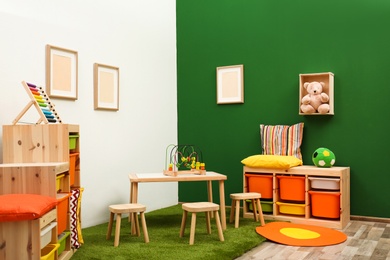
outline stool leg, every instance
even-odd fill
[[[130,213],[129,216],[129,218],[131,222],[131,234],[134,235],[138,232],[136,232],[135,217],[137,217],[132,213]]]
[[[258,221],[257,212],[256,208],[255,199],[251,199],[253,211],[254,220],[257,222]]]
[[[218,211],[215,211],[216,224],[217,226],[218,233],[220,240],[220,241],[224,241],[224,239],[221,223],[219,216],[219,215]]]
[[[138,213],[136,212],[132,213],[134,214],[135,223],[136,227],[136,235],[139,236],[140,236],[140,228],[139,224]]]
[[[207,233],[210,234],[211,234],[211,229],[210,220],[211,212],[207,211],[209,212],[205,212],[206,221],[206,225]]]
[[[179,237],[183,237],[184,235],[185,228],[186,224],[187,215],[187,211],[184,210],[183,213],[181,226],[180,233]]]
[[[240,209],[240,200],[236,200],[235,211],[235,228],[238,228],[239,226],[239,219],[240,215],[239,217]]]
[[[114,246],[117,247],[119,244],[120,232],[121,218],[121,214],[119,213],[117,213],[116,220],[115,238],[114,242]]]
[[[264,226],[265,225],[264,218],[261,205],[260,200],[261,199],[257,199],[256,201],[259,214],[260,222],[261,222],[261,226]]]
[[[232,201],[230,216],[229,223],[232,223],[234,218],[235,208],[235,201],[233,198]]]
[[[109,240],[111,238],[112,228],[114,216],[115,214],[111,212],[110,213],[108,227],[107,233],[106,235],[106,239]]]
[[[129,213],[129,219],[131,219],[131,235],[135,235],[136,233],[136,228],[134,215],[131,211],[131,213]]]
[[[189,244],[192,245],[194,244],[195,231],[196,223],[196,213],[194,212],[192,213],[191,224],[190,236],[190,240]]]
[[[137,233],[136,226],[136,222],[134,221],[136,221],[134,217],[134,213],[132,212],[130,212],[129,215],[129,219],[131,219],[131,225],[130,232],[131,230],[130,234],[132,235],[136,235]]]
[[[149,239],[146,223],[145,216],[144,212],[141,212],[140,215],[141,219],[142,227],[143,230],[145,243],[149,243]]]

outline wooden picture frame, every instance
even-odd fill
[[[111,110],[115,111],[119,110],[119,68],[113,66],[95,63],[94,66],[94,110]]]
[[[78,99],[78,53],[75,51],[63,48],[50,45],[46,45],[46,91],[49,97],[76,100]]]
[[[217,67],[217,104],[227,104],[240,103],[244,103],[244,74],[243,65],[234,65],[232,66],[227,66]]]

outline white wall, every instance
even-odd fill
[[[64,123],[80,124],[81,180],[84,191],[82,205],[82,226],[86,227],[102,223],[108,219],[108,204],[127,203],[129,198],[129,185],[128,174],[134,172],[162,172],[165,162],[165,149],[167,145],[177,143],[176,61],[176,9],[174,0],[118,0],[108,1],[98,0],[68,1],[50,0],[0,0],[0,101],[0,125],[9,125],[29,101],[27,94],[21,84],[22,80],[45,87],[45,46],[48,44],[78,51],[78,100],[74,101],[52,98],[57,110]],[[119,112],[98,111],[93,109],[93,63],[100,63],[120,67],[120,108]],[[165,184],[140,184],[139,202],[147,206],[148,211],[176,204],[178,200],[178,192],[177,183]],[[29,112],[22,121],[34,122],[38,119],[37,114]]]

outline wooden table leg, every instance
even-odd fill
[[[221,223],[223,231],[224,230],[226,230],[226,214],[225,199],[224,182],[224,180],[220,180],[219,183],[220,201],[221,219]]]
[[[132,203],[133,199],[133,182],[130,182],[130,190],[129,203]],[[130,223],[132,219],[131,218],[131,214],[129,214],[128,219],[128,220]]]
[[[133,179],[135,177],[134,174],[130,174],[129,176],[130,180],[130,190],[129,203],[137,203],[138,199],[138,182]],[[129,222],[131,221],[131,217],[129,214],[128,220]]]
[[[130,197],[130,203],[137,203],[138,199],[138,182],[131,182]],[[136,234],[136,226],[134,225],[135,223],[134,214],[129,214],[129,220],[131,223],[131,234]]]
[[[133,184],[132,199],[132,203],[138,203],[138,182],[134,182]]]
[[[207,181],[208,198],[209,203],[210,202],[213,202],[212,185],[212,181]],[[214,212],[211,212],[211,217],[214,218]]]
[[[213,202],[212,187],[212,181],[207,181],[208,198],[209,203],[210,202]]]

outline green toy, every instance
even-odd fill
[[[322,147],[315,150],[312,156],[312,160],[315,166],[320,167],[328,168],[333,166],[334,165],[336,160],[335,156],[333,152],[327,148],[324,148]]]

